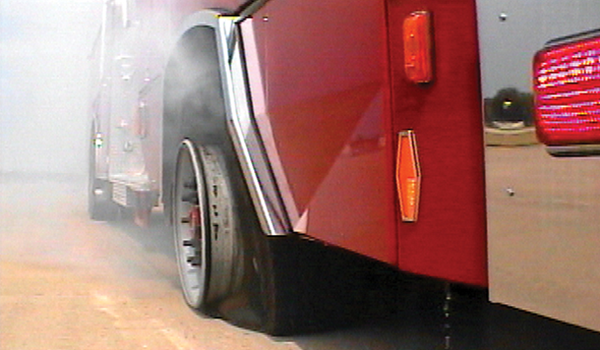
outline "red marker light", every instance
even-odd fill
[[[549,146],[561,146],[591,144],[600,144],[600,38],[596,37],[544,49],[537,53],[534,60],[535,121],[537,134],[540,141]]]
[[[408,79],[416,83],[427,83],[431,81],[433,77],[432,56],[432,35],[431,16],[429,12],[425,11],[418,11],[412,13],[404,19],[403,29],[405,70]]]

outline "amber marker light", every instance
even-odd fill
[[[399,132],[396,172],[396,182],[400,205],[400,209],[402,221],[407,222],[416,222],[418,217],[419,201],[421,189],[421,174],[417,150],[417,146],[415,134],[412,130]]]
[[[405,70],[408,79],[415,83],[427,83],[432,81],[433,77],[432,46],[432,35],[431,14],[427,11],[416,11],[406,17],[403,24],[403,31]]]

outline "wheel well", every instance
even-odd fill
[[[163,201],[165,205],[166,212],[170,214],[170,209],[173,178],[178,147],[181,141],[186,138],[202,144],[217,144],[222,143],[226,136],[226,116],[220,72],[215,29],[208,26],[197,26],[191,28],[184,33],[177,43],[167,63],[164,82],[163,144]]]

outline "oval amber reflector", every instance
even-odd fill
[[[405,68],[405,72],[409,80],[418,83],[427,83],[431,81],[433,77],[432,61],[431,24],[431,16],[429,12],[425,11],[418,11],[412,13],[404,19],[403,32]]]

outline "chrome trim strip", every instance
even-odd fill
[[[546,41],[545,48],[554,46],[568,43],[576,41],[581,40],[597,37],[600,33],[600,29],[595,29],[571,35],[561,37],[550,40],[547,43]]]
[[[263,7],[270,0],[256,0],[247,5],[239,14],[239,16],[238,23],[248,18]]]
[[[600,156],[600,145],[590,145],[592,144],[585,145],[581,145],[557,146],[550,146],[546,147],[546,151],[551,155],[557,157],[571,157],[575,156],[579,157],[592,156]]]
[[[230,133],[240,161],[263,231],[268,235],[284,235],[292,232],[289,218],[272,171],[270,162],[265,153],[263,142],[254,118],[249,94],[243,53],[240,40],[241,36],[237,21],[240,17],[230,16],[222,16],[218,18],[217,37],[217,42],[220,59],[223,87]]]
[[[266,104],[266,97],[267,91],[265,87],[260,67],[259,56],[251,18],[239,24],[244,52],[244,57],[247,70],[247,86],[250,92],[250,101],[253,113],[253,118],[262,139],[262,144],[271,170],[279,189],[279,196],[283,202],[284,207],[287,209],[287,214],[295,232],[306,233],[306,225],[300,225],[298,224],[303,214],[299,212],[292,194],[291,188],[286,175],[284,169],[276,144],[271,123],[267,113]]]

